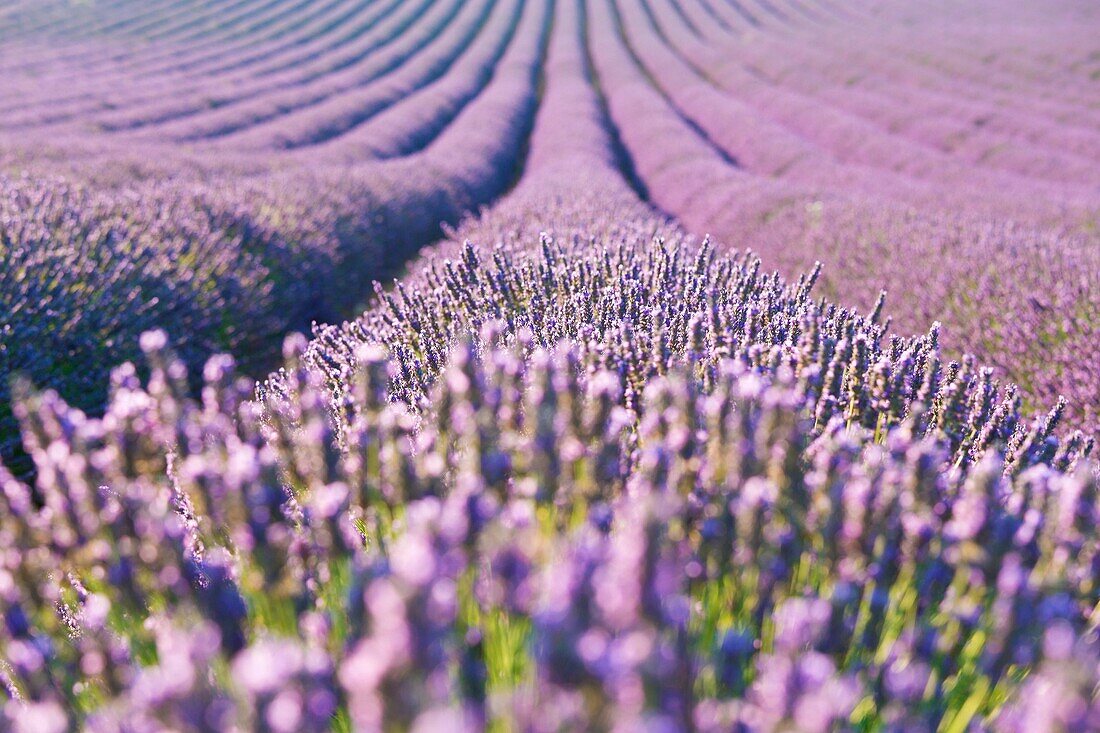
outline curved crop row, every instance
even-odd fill
[[[129,28],[139,26],[152,17],[166,22],[175,16],[193,11],[196,6],[201,7],[212,2],[196,2],[192,0],[152,0],[137,11],[124,0],[97,3],[94,10],[87,6],[74,6],[70,4],[57,2],[33,2],[23,3],[25,7],[12,9],[9,22],[20,27],[19,36],[36,38],[43,33],[64,37],[81,28],[97,34],[126,32]],[[71,52],[70,48],[60,47],[52,50],[46,57],[55,57]]]
[[[284,115],[268,123],[255,126],[224,138],[227,145],[245,148],[267,148],[290,149],[318,144],[338,136],[437,79],[462,55],[476,36],[487,32],[487,20],[495,8],[502,4],[499,0],[464,3],[458,13],[413,56],[405,60],[400,66],[368,83],[296,112]]]
[[[806,98],[783,86],[763,80],[733,56],[717,53],[691,41],[686,29],[678,28],[676,14],[666,13],[664,29],[682,53],[722,89],[751,105],[799,135],[829,151],[838,161],[876,167],[928,181],[955,190],[992,191],[1022,216],[1039,217],[1065,217],[1065,209],[1076,207],[1087,217],[1096,206],[1089,187],[1039,181],[1002,172],[978,169],[930,147],[916,145],[860,119]]]
[[[76,92],[65,85],[66,76],[52,75],[44,91],[39,89],[28,112],[42,116],[33,106],[52,107],[53,119],[59,123],[81,115],[95,115],[102,112],[103,97],[111,81],[126,81],[122,89],[112,89],[112,102],[124,99],[126,108],[150,101],[163,92],[164,85],[171,80],[175,96],[193,94],[197,89],[208,88],[213,103],[217,100],[214,90],[231,85],[242,87],[252,78],[282,71],[291,66],[302,66],[328,53],[334,52],[366,31],[383,16],[397,6],[397,2],[364,4],[359,0],[342,0],[339,7],[348,9],[339,16],[335,26],[318,29],[289,24],[295,30],[297,45],[264,53],[251,38],[242,39],[236,47],[214,42],[211,50],[200,53],[192,46],[172,46],[164,51],[166,62],[156,63],[158,56],[148,48],[127,61],[97,65],[92,61],[81,59],[81,68],[66,72],[69,78],[94,71],[100,80],[98,84],[85,84]],[[326,36],[329,32],[337,34],[335,38]]]
[[[408,95],[337,137],[298,151],[300,159],[347,161],[393,158],[411,154],[423,148],[449,124],[459,112],[485,88],[514,36],[526,0],[520,0],[511,7],[505,2],[498,3],[494,13],[465,52],[448,68],[443,76]]]
[[[1029,395],[1048,401],[1063,393],[1071,398],[1077,418],[1091,425],[1098,402],[1095,341],[1097,272],[1090,235],[1054,228],[1029,227],[978,217],[957,182],[947,189],[909,184],[884,170],[877,192],[875,168],[844,168],[763,116],[749,114],[735,101],[731,105],[680,71],[675,57],[661,54],[658,38],[640,35],[637,47],[670,93],[735,161],[777,178],[746,186],[745,176],[720,157],[682,121],[622,51],[617,66],[612,66],[611,15],[593,36],[602,40],[592,51],[612,75],[606,83],[616,122],[655,203],[698,232],[708,232],[734,246],[747,242],[787,273],[798,272],[821,260],[834,269],[823,284],[830,295],[869,305],[883,286],[895,296],[891,314],[902,331],[916,330],[933,318],[947,323],[946,342],[955,351],[974,351],[1026,386]],[[866,193],[858,197],[836,196],[855,181]],[[1006,192],[1003,207],[1021,203],[1021,191]],[[676,22],[674,14],[657,12],[666,29]],[[646,19],[635,15],[629,27],[644,32]],[[720,122],[737,118],[745,125],[731,130]],[[922,288],[912,287],[914,271],[922,272]],[[874,202],[886,193],[900,206]],[[680,27],[681,48],[687,45],[687,28]],[[655,139],[674,140],[675,144],[653,145]],[[1015,314],[1011,320],[1002,317],[1005,307]],[[810,197],[805,182],[819,187]],[[913,255],[898,257],[899,248]],[[907,208],[920,203],[918,213]],[[1044,266],[1032,266],[1040,256]]]
[[[51,183],[13,182],[2,247],[11,277],[4,288],[2,390],[13,370],[23,370],[38,383],[50,383],[86,408],[101,400],[108,369],[135,350],[137,335],[152,323],[171,324],[187,337],[184,354],[191,366],[216,349],[232,348],[253,354],[258,364],[270,363],[276,335],[307,327],[312,319],[335,320],[353,314],[369,292],[369,282],[396,267],[420,247],[438,237],[441,223],[458,221],[464,213],[497,198],[512,182],[534,108],[536,79],[548,17],[532,3],[488,87],[433,143],[414,156],[344,169],[290,170],[261,177],[217,178],[210,183],[167,185],[142,193],[106,192],[87,201]],[[100,293],[106,305],[97,319],[86,315],[86,293]],[[0,429],[7,442],[13,433],[9,417]],[[38,328],[49,337],[23,338]]]
[[[800,91],[862,116],[868,116],[892,132],[903,132],[916,122],[924,123],[917,129],[939,134],[929,141],[941,147],[966,137],[995,148],[1010,140],[1015,147],[1032,153],[1030,165],[1021,160],[1019,172],[1031,172],[1027,165],[1041,166],[1037,171],[1050,176],[1060,169],[1054,165],[1042,165],[1045,159],[1064,162],[1064,174],[1086,179],[1084,171],[1074,168],[1084,162],[1079,156],[1096,155],[1095,134],[1086,129],[1063,125],[1049,115],[1026,108],[1031,93],[1019,93],[1011,101],[995,102],[980,99],[980,86],[952,79],[949,90],[922,87],[919,67],[888,56],[889,49],[856,45],[851,42],[858,29],[822,30],[816,34],[814,45],[795,39],[771,39],[744,47],[746,59],[758,73],[793,85]],[[728,36],[726,43],[714,42],[718,47],[729,49]]]
[[[371,5],[361,23],[357,25],[349,44],[335,44],[322,54],[307,60],[298,68],[291,67],[271,70],[278,73],[262,74],[256,78],[246,77],[235,85],[233,75],[228,78],[229,88],[219,89],[217,76],[212,79],[199,77],[191,83],[172,89],[179,98],[166,99],[165,87],[177,74],[154,75],[149,81],[135,89],[125,86],[122,93],[136,96],[119,110],[108,109],[97,114],[97,123],[107,130],[126,130],[169,121],[218,109],[226,105],[246,102],[256,96],[310,82],[353,65],[368,57],[374,51],[396,37],[432,0],[410,5],[395,1]],[[67,110],[62,118],[60,110],[56,115],[64,123],[71,115]],[[204,97],[203,90],[207,86],[212,87],[210,94]],[[49,110],[33,112],[42,115]],[[98,89],[93,79],[92,90]],[[83,104],[78,97],[76,104]]]
[[[441,29],[460,5],[446,0],[420,0],[415,3],[398,5],[394,14],[387,14],[352,46],[326,56],[302,70],[292,68],[271,77],[262,77],[251,88],[235,90],[212,110],[199,93],[164,108],[153,103],[141,119],[130,120],[126,114],[121,121],[103,123],[107,130],[127,130],[138,126],[152,139],[194,140],[223,135],[317,102],[371,80],[396,67]]]

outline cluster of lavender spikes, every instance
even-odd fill
[[[227,356],[208,362],[201,402],[189,399],[184,369],[157,332],[142,338],[151,374],[144,386],[131,366],[116,369],[104,418],[91,420],[50,392],[25,394],[16,405],[37,477],[32,486],[2,474],[0,597],[6,722],[22,730],[325,729],[721,730],[944,729],[1078,729],[1098,722],[1092,691],[1100,678],[1095,640],[1100,507],[1088,441],[1051,436],[1059,412],[1026,425],[1011,393],[969,363],[941,363],[934,332],[916,339],[889,338],[878,320],[811,299],[812,276],[790,286],[759,272],[759,261],[655,244],[566,257],[546,238],[539,250],[499,251],[490,267],[469,247],[460,262],[444,264],[434,296],[408,304],[438,315],[433,332],[414,327],[399,303],[380,307],[393,358],[376,346],[358,345],[348,359],[288,339],[285,368],[255,399]],[[472,292],[493,318],[478,325],[462,304]],[[448,323],[464,323],[465,337],[444,335]]]

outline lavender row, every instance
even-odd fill
[[[726,25],[692,23],[691,30],[710,40],[718,39],[727,25],[729,32],[752,39],[754,47],[743,50],[752,54],[773,44],[812,38],[828,45],[846,37],[850,42],[844,51],[858,54],[870,48],[865,32],[872,25],[876,25],[874,44],[883,44],[882,68],[864,68],[867,59],[859,59],[861,74],[878,74],[888,69],[941,88],[973,91],[978,98],[1030,84],[1028,102],[1042,106],[1048,103],[1057,108],[1068,92],[1081,90],[1084,75],[1065,76],[1064,71],[1080,71],[1075,63],[1088,54],[1088,24],[1095,10],[1086,3],[1038,4],[1008,8],[988,3],[971,3],[961,15],[957,4],[926,5],[917,10],[907,3],[882,3],[872,14],[852,3],[839,13],[820,12],[812,22],[801,22],[784,29],[784,33],[770,33],[765,13],[757,12],[748,3],[719,1],[706,3],[726,20]],[[1069,88],[1042,88],[1042,76],[1059,73]],[[1029,49],[1025,55],[1005,52],[1012,44]],[[676,4],[686,14],[700,0]],[[914,47],[913,32],[922,34],[921,43]],[[808,48],[792,49],[798,52],[813,51]],[[989,34],[995,25],[997,36]]]
[[[1087,630],[1097,601],[1097,479],[1080,440],[1061,444],[1049,437],[1057,416],[1020,428],[1011,397],[967,365],[942,368],[932,335],[876,352],[883,328],[870,318],[813,302],[808,280],[791,287],[759,274],[759,263],[665,250],[634,240],[612,256],[566,259],[545,246],[539,268],[500,264],[537,331],[494,322],[452,351],[412,412],[406,400],[408,363],[366,346],[357,351],[334,424],[329,385],[302,361],[302,341],[289,341],[281,392],[256,405],[225,357],[209,362],[202,403],[191,402],[162,333],[143,338],[152,373],[145,387],[128,366],[113,376],[113,399],[103,420],[87,419],[50,394],[27,396],[18,407],[40,480],[32,487],[3,476],[5,567],[3,650],[9,721],[48,732],[79,724],[107,731],[210,726],[287,730],[516,727],[531,730],[661,727],[670,730],[815,730],[884,725],[911,731],[976,724],[1009,732],[1042,721],[1087,727],[1097,720],[1090,692],[1100,670]],[[702,282],[722,315],[748,316],[742,328],[696,316],[682,332],[678,314],[648,319],[644,310],[585,324],[568,344],[539,348],[558,317],[616,294],[674,307]],[[621,337],[649,330],[658,349]]]
[[[677,48],[691,63],[704,70],[719,88],[751,105],[796,133],[830,151],[839,161],[878,167],[955,189],[964,188],[1009,193],[1012,198],[997,194],[1015,204],[1020,216],[1065,218],[1075,207],[1082,219],[1096,213],[1093,187],[1078,184],[1046,182],[998,171],[977,169],[929,147],[917,145],[856,117],[811,100],[779,84],[769,83],[754,73],[733,54],[717,52],[695,43],[674,12],[665,12],[659,16],[664,22],[662,27]],[[653,4],[659,10],[667,0]]]
[[[974,351],[1026,386],[1029,399],[1049,402],[1062,393],[1070,397],[1077,424],[1095,426],[1100,380],[1091,365],[1098,363],[1095,338],[1096,268],[1090,236],[1059,228],[1031,227],[986,220],[969,210],[955,214],[960,190],[891,186],[888,173],[878,194],[890,193],[902,207],[834,190],[846,176],[812,161],[815,151],[797,145],[797,138],[776,136],[765,118],[756,118],[761,129],[724,130],[717,117],[706,117],[712,107],[734,115],[739,110],[688,79],[668,76],[676,69],[674,57],[660,57],[650,36],[638,48],[659,61],[651,70],[716,136],[712,141],[700,136],[639,72],[626,50],[606,41],[617,38],[613,16],[603,3],[592,4],[592,48],[614,119],[652,201],[696,231],[713,233],[719,242],[734,246],[748,244],[787,274],[800,272],[819,260],[827,263],[825,289],[830,296],[869,307],[884,285],[899,301],[890,311],[902,332],[913,332],[935,318],[947,323],[946,342],[953,352]],[[752,176],[738,166],[742,158],[722,159],[717,140],[773,178]],[[769,159],[754,155],[772,149],[775,164],[789,148],[791,157],[783,169],[769,168]],[[873,171],[854,169],[847,179],[875,184]],[[910,212],[907,208],[921,200],[927,213]],[[787,183],[817,182],[818,191]],[[922,287],[914,288],[914,268],[920,269]],[[1018,314],[1012,320],[1000,316],[1006,309]],[[750,124],[755,117],[743,114],[738,119]],[[751,144],[775,140],[771,148]],[[644,17],[629,27],[644,28]]]
[[[463,4],[457,14],[411,58],[392,71],[363,86],[355,88],[316,104],[226,137],[223,142],[230,147],[292,149],[314,145],[338,138],[387,108],[402,101],[443,76],[466,52],[477,37],[488,35],[490,42],[501,35],[507,36],[510,29],[508,19],[515,20],[517,3],[488,0]],[[492,19],[504,16],[504,22]]]
[[[127,61],[127,67],[142,76],[183,71],[208,75],[238,71],[247,68],[253,75],[308,59],[307,54],[338,43],[342,38],[365,30],[386,5],[345,0],[327,0],[323,3],[287,4],[272,7],[263,17],[251,17],[249,24],[224,37],[203,36],[172,51],[164,47],[151,48]]]
[[[882,41],[881,45],[849,44],[843,52],[833,51],[816,55],[814,69],[805,69],[810,75],[851,81],[855,87],[871,86],[877,93],[890,94],[912,92],[922,96],[954,100],[958,104],[970,106],[984,114],[1002,112],[991,124],[1026,135],[1034,134],[1048,138],[1052,145],[1063,146],[1072,141],[1061,136],[1071,133],[1093,137],[1081,105],[1066,106],[1069,100],[1062,99],[1044,102],[1034,87],[1000,90],[985,77],[980,81],[949,77],[905,59],[905,48],[900,38],[892,42]],[[765,48],[746,49],[755,61],[768,58],[768,52],[776,52],[784,45],[797,56],[811,51],[779,42],[764,44]],[[842,45],[859,27],[827,34],[828,46]],[[803,74],[791,74],[790,80],[795,83],[801,81]],[[1015,115],[1004,114],[1004,106],[1012,106]],[[861,67],[858,74],[851,74],[853,65]],[[1060,101],[1059,106],[1051,106],[1054,101]]]
[[[373,115],[337,137],[297,151],[296,159],[333,162],[396,158],[414,153],[429,143],[445,129],[461,111],[485,89],[511,43],[523,44],[528,41],[516,38],[521,12],[534,12],[525,2],[503,3],[497,4],[495,13],[480,30],[463,55],[448,67],[444,75]]]
[[[306,327],[311,320],[341,320],[363,303],[372,280],[395,268],[420,247],[438,237],[440,222],[457,222],[466,212],[499,196],[511,182],[534,111],[534,90],[547,21],[545,14],[526,14],[517,41],[487,89],[457,117],[447,131],[417,155],[385,163],[306,173],[300,168],[263,177],[217,178],[210,184],[169,185],[149,194],[70,195],[54,184],[25,181],[11,185],[11,229],[7,234],[11,281],[0,290],[10,307],[4,309],[4,383],[13,370],[26,370],[37,382],[50,383],[89,409],[102,397],[105,372],[134,349],[137,335],[155,322],[190,335],[184,354],[192,366],[219,348],[254,353],[260,366],[272,350],[272,336]],[[86,293],[100,293],[104,307],[98,318],[84,309]],[[1,428],[9,456],[14,435],[9,417]],[[27,338],[38,329],[55,335],[52,340]]]
[[[448,0],[431,0],[400,9],[401,15],[373,28],[371,34],[376,40],[376,49],[366,57],[354,55],[332,68],[330,62],[323,65],[324,71],[308,75],[304,84],[296,82],[289,85],[263,80],[257,93],[234,94],[223,108],[204,111],[191,100],[165,116],[158,113],[155,126],[145,131],[149,137],[188,140],[198,140],[222,136],[295,110],[308,107],[377,79],[401,66],[446,27],[464,4]]]
[[[769,43],[753,44],[742,52],[758,72],[829,104],[874,120],[884,128],[910,135],[908,128],[914,126],[915,139],[942,148],[964,139],[998,149],[1010,143],[1021,153],[1031,152],[1032,158],[1019,160],[1017,172],[1091,181],[1084,164],[1097,149],[1096,135],[1086,128],[1061,124],[1049,115],[1026,109],[1034,96],[1029,88],[1008,101],[997,103],[979,101],[981,90],[956,79],[948,90],[922,88],[920,68],[911,62],[903,62],[885,55],[895,49],[853,44],[852,37],[858,29],[831,32],[826,28],[816,36],[820,42],[812,45],[792,39],[770,39]],[[728,49],[730,38],[715,41],[716,47]],[[974,163],[984,164],[976,150]],[[1063,161],[1060,167],[1046,161]]]
[[[166,125],[165,136],[178,127],[184,127],[191,117],[213,116],[212,125],[221,117],[228,117],[230,123],[235,119],[231,113],[240,108],[257,107],[256,113],[263,112],[259,105],[265,96],[281,97],[292,103],[291,96],[299,86],[296,98],[309,99],[307,92],[312,89],[318,98],[362,82],[363,75],[355,74],[358,64],[370,61],[374,53],[397,41],[418,19],[425,9],[434,5],[445,6],[432,0],[423,0],[414,4],[396,4],[381,6],[371,15],[367,25],[351,44],[330,49],[322,56],[298,68],[292,67],[253,79],[246,77],[243,84],[232,84],[220,94],[214,92],[212,110],[209,95],[204,96],[203,87],[211,84],[212,79],[205,79],[191,89],[182,88],[179,99],[164,99],[163,88],[172,78],[160,79],[161,89],[156,87],[157,77],[153,79],[154,85],[136,104],[102,116],[100,124],[108,130],[131,130],[157,125]]]
[[[60,36],[80,28],[82,23],[90,31],[97,33],[125,31],[139,27],[151,18],[160,18],[165,21],[180,15],[180,6],[189,7],[194,3],[167,2],[163,0],[154,0],[137,12],[132,12],[133,8],[125,8],[124,2],[112,2],[98,3],[96,9],[102,11],[98,16],[84,8],[76,10],[61,3],[19,3],[23,7],[14,8],[6,19],[7,27],[11,29],[12,37],[27,36],[32,38],[41,33],[55,33]],[[64,49],[52,49],[53,54],[64,54]]]
[[[65,69],[66,76],[85,75],[91,69],[101,80],[113,76],[128,80],[124,89],[114,89],[114,93],[125,92],[128,106],[155,97],[158,83],[163,87],[166,80],[173,80],[176,95],[192,94],[201,87],[224,87],[223,95],[231,85],[244,86],[251,78],[269,76],[293,66],[299,66],[299,77],[303,74],[306,66],[356,40],[397,7],[397,2],[364,4],[357,0],[349,0],[351,9],[340,14],[334,27],[294,29],[302,35],[294,48],[288,48],[277,53],[261,51],[253,38],[245,37],[232,47],[216,42],[201,55],[192,47],[173,46],[165,63],[156,63],[156,57],[147,52],[123,60],[111,59],[98,64],[86,54],[80,60],[80,70]],[[53,108],[54,117],[60,120],[94,112],[107,89],[102,85],[87,85],[77,92],[62,85],[66,78],[59,73],[50,76],[50,85],[35,97],[35,103]],[[55,114],[64,110],[65,115]]]

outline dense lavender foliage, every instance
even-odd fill
[[[311,160],[263,173],[240,161],[214,175],[201,162],[185,181],[161,183],[153,172],[134,183],[93,190],[66,182],[25,177],[3,181],[5,214],[0,245],[9,279],[0,293],[0,385],[0,400],[7,406],[7,382],[17,369],[38,383],[54,385],[83,408],[101,404],[110,367],[137,354],[137,335],[154,324],[167,325],[185,341],[182,354],[195,372],[210,353],[227,348],[247,356],[250,374],[275,365],[282,333],[307,329],[312,320],[332,321],[353,315],[364,305],[373,279],[395,271],[416,249],[439,237],[441,223],[457,223],[464,213],[494,199],[515,179],[514,167],[533,116],[535,80],[548,23],[548,9],[532,2],[527,8],[497,71],[480,93],[452,117],[449,125],[408,156],[314,169]],[[5,408],[0,410],[0,447],[9,455],[14,432]],[[86,317],[97,301],[89,293],[101,295],[104,308]],[[398,104],[392,124],[403,127]]]
[[[590,48],[615,123],[652,202],[694,231],[708,232],[727,246],[752,248],[789,277],[825,261],[824,293],[841,301],[871,307],[881,289],[890,291],[895,326],[906,332],[918,331],[934,318],[945,323],[945,343],[954,353],[973,352],[1025,387],[1029,398],[1049,402],[1062,393],[1071,399],[1077,422],[1095,430],[1099,400],[1100,243],[1095,226],[1100,212],[1100,135],[1079,128],[1080,119],[1048,121],[1051,136],[1073,136],[1079,149],[1061,161],[1031,126],[980,145],[988,127],[1032,94],[1030,86],[981,112],[958,113],[975,120],[976,133],[951,137],[953,146],[970,137],[978,154],[974,159],[898,133],[899,122],[873,120],[813,97],[804,87],[841,86],[838,97],[863,99],[848,87],[879,73],[879,59],[897,52],[869,39],[866,24],[784,25],[785,31],[767,35],[752,26],[725,34],[716,23],[691,27],[673,0],[590,2]],[[930,54],[954,10],[946,8],[899,24]],[[1046,22],[1066,43],[1075,36],[1073,8],[1058,6]],[[1026,10],[981,16],[991,26],[1038,22]],[[999,163],[1005,147],[1048,163],[1043,169]],[[842,65],[853,45],[871,57],[854,68]],[[821,56],[840,66],[829,81],[818,81]],[[894,115],[905,115],[906,104],[890,103]]]
[[[1045,0],[1034,7],[815,0],[202,0],[100,0],[93,7],[18,1],[0,9],[1,184],[0,377],[25,372],[0,414],[0,731],[238,731],[1078,731],[1100,729],[1100,471],[1092,433],[1100,403],[1095,74],[1095,9],[1080,0]],[[283,335],[317,320],[312,340]],[[257,386],[249,377],[283,365]]]
[[[1055,415],[1029,426],[988,376],[938,361],[933,334],[877,354],[883,328],[872,320],[837,308],[822,314],[804,282],[791,288],[758,273],[758,263],[621,249],[618,258],[558,258],[549,246],[538,268],[503,265],[500,276],[516,299],[547,299],[529,314],[542,333],[494,322],[452,351],[415,413],[404,400],[421,386],[414,367],[364,346],[343,378],[335,423],[328,383],[301,360],[304,343],[291,339],[279,388],[257,405],[223,357],[208,363],[202,403],[187,400],[182,365],[164,352],[160,333],[144,338],[153,370],[145,388],[130,367],[118,370],[105,418],[90,421],[50,394],[29,397],[18,407],[40,478],[34,488],[4,478],[6,657],[11,722],[61,731],[70,715],[96,729],[151,730],[215,719],[217,728],[325,729],[334,718],[358,730],[441,725],[477,730],[489,723],[531,730],[632,728],[723,730],[737,722],[755,730],[889,724],[920,731],[985,719],[997,730],[1027,730],[1025,721],[1072,712],[1071,726],[1097,723],[1089,698],[1100,672],[1089,638],[1097,601],[1097,475],[1081,461],[1090,446],[1050,438]],[[666,328],[646,310],[559,346],[538,347],[560,317],[627,273],[636,275],[635,307],[670,292],[729,293],[713,315]],[[624,328],[640,335],[647,320],[652,338],[622,341]],[[490,276],[469,264],[456,277]],[[1021,694],[1021,671],[1037,667]],[[1069,704],[1050,710],[1050,694]]]
[[[723,248],[751,249],[789,278],[825,262],[821,292],[841,303],[869,308],[886,288],[894,327],[908,334],[944,322],[943,344],[956,358],[968,351],[1021,386],[1026,402],[1037,409],[1065,394],[1073,424],[1095,431],[1100,397],[1098,216],[1100,144],[1091,78],[1095,12],[1078,0],[1050,0],[1049,7],[1003,10],[984,0],[968,10],[942,4],[918,14],[902,1],[842,8],[834,2],[733,2],[729,0],[594,0],[580,4],[593,71],[583,82],[599,90],[610,114],[599,123],[622,147],[615,166],[628,171],[648,202]],[[95,289],[133,293],[136,314],[121,313],[113,339],[82,331],[74,339],[105,344],[86,371],[84,354],[50,350],[59,369],[31,368],[31,376],[91,408],[104,393],[69,381],[73,370],[102,386],[106,368],[134,355],[145,312],[181,340],[182,353],[194,370],[215,346],[271,365],[283,333],[354,315],[372,278],[386,275],[465,213],[491,203],[513,182],[529,143],[525,125],[538,92],[500,91],[524,64],[545,75],[537,57],[544,0],[252,2],[134,4],[120,0],[63,11],[59,2],[13,4],[0,19],[2,158],[12,188],[29,172],[32,200],[53,184],[63,201],[74,186],[107,201],[78,215],[109,219],[97,209],[127,210],[125,229],[160,239],[159,208],[196,223],[215,208],[219,221],[193,237],[196,250],[219,252],[209,269],[230,268],[260,289],[247,308],[222,307],[227,295],[208,296],[198,319],[222,330],[194,329],[151,289],[98,281]],[[79,321],[80,305],[61,295],[50,296],[49,331]],[[57,227],[48,236],[58,252],[82,251],[86,238]],[[462,118],[490,118],[500,140],[473,141]],[[84,288],[78,266],[49,285],[61,294]],[[13,222],[56,215],[23,203]],[[6,257],[18,262],[28,248],[8,233]],[[29,313],[25,288],[4,295]],[[38,365],[42,357],[20,355],[17,366]],[[248,346],[233,334],[249,323]]]

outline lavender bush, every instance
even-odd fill
[[[1083,463],[1090,446],[1050,438],[1056,413],[1028,428],[998,386],[958,365],[939,367],[933,337],[907,343],[893,360],[870,345],[882,326],[844,310],[821,314],[803,282],[792,289],[756,274],[755,263],[650,256],[621,261],[669,287],[716,278],[734,311],[760,313],[761,331],[748,319],[736,342],[714,346],[706,318],[695,318],[680,337],[656,323],[653,347],[637,354],[600,333],[546,350],[529,327],[510,334],[502,321],[452,351],[439,377],[410,412],[411,366],[367,346],[359,350],[336,404],[322,375],[301,361],[302,343],[291,340],[280,387],[255,404],[224,357],[209,362],[202,403],[192,402],[159,333],[143,339],[153,369],[145,387],[130,367],[117,370],[105,418],[87,419],[47,392],[18,404],[39,479],[32,488],[5,477],[5,653],[12,725],[141,729],[217,720],[219,725],[286,729],[504,725],[533,729],[638,727],[776,729],[892,725],[914,730],[984,721],[1002,729],[1047,712],[1048,693],[1017,691],[1028,669],[1074,663],[1083,674],[1035,683],[1072,702],[1085,722],[1097,667],[1087,636],[1096,602],[1096,473]],[[538,270],[507,267],[522,295],[568,277],[574,266],[547,253]],[[568,289],[547,305],[570,303]]]

